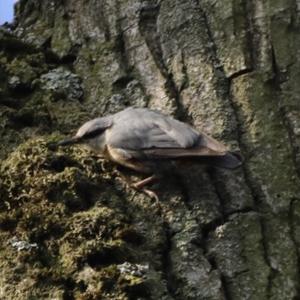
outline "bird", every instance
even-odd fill
[[[144,187],[154,182],[160,177],[160,173],[164,174],[178,165],[187,162],[209,165],[221,168],[230,169],[238,168],[242,163],[242,157],[239,152],[230,151],[225,145],[213,138],[203,132],[198,131],[191,126],[172,117],[164,114],[158,111],[145,108],[137,108],[129,107],[117,113],[93,119],[84,123],[73,137],[58,142],[56,146],[66,146],[76,144],[83,144],[87,145],[99,155],[117,164],[148,176],[144,179],[130,185],[134,188],[143,191],[150,196],[156,198],[156,194]]]

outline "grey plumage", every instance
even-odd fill
[[[147,109],[140,108],[138,109],[129,108],[118,113],[113,116],[113,121],[114,125],[108,134],[108,139],[111,146],[132,149],[167,148],[188,148],[193,146],[197,141],[199,134],[189,126],[183,123],[162,114],[158,112]]]
[[[237,168],[241,163],[241,157],[237,154],[231,152],[221,143],[203,133],[198,132],[190,126],[174,119],[159,112],[144,108],[128,108],[115,114],[89,121],[81,126],[74,137],[65,141],[58,143],[58,145],[65,145],[75,143],[85,143],[91,146],[95,150],[103,155],[107,158],[127,167],[143,172],[154,172],[155,166],[161,164],[163,161],[170,160],[174,161],[188,158],[196,163],[206,163],[225,168]]]

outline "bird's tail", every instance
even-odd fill
[[[243,160],[242,155],[238,152],[227,152],[225,155],[221,156],[208,157],[207,160],[207,164],[212,165],[216,167],[224,168],[229,169],[235,169],[241,166],[243,162]]]

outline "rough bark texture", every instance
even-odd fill
[[[119,0],[20,0],[16,7],[16,19],[11,32],[3,28],[0,33],[0,106],[1,121],[0,228],[0,299],[213,299],[217,300],[264,299],[300,299],[299,259],[300,243],[300,83],[299,51],[300,47],[300,4],[298,0],[224,0],[163,0],[159,1]],[[109,164],[105,164],[86,150],[78,148],[52,150],[46,144],[74,131],[80,124],[90,118],[118,111],[129,105],[159,109],[195,126],[243,153],[246,161],[241,169],[234,171],[190,167],[157,185],[161,200],[158,205],[142,194],[126,189]]]

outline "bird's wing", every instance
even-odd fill
[[[154,111],[143,109],[128,109],[115,115],[113,121],[113,126],[106,132],[106,139],[108,144],[114,147],[136,150],[140,149],[163,148],[185,148],[192,147],[197,142],[199,135],[197,132],[187,125],[168,117]]]
[[[131,150],[137,150],[141,151],[149,157],[173,157],[196,156],[204,156],[213,155],[211,156],[223,155],[226,151],[225,147],[215,140],[205,135],[199,133],[188,125],[157,112],[145,109],[133,109],[131,108],[116,114],[111,127],[106,132],[106,140],[108,145],[115,148],[119,148]]]

